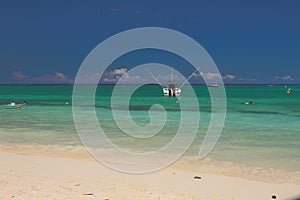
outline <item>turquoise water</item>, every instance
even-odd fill
[[[286,87],[279,85],[271,86],[263,85],[233,85],[226,86],[227,104],[227,112],[225,124],[222,134],[216,146],[209,156],[216,160],[237,162],[251,165],[295,170],[299,170],[300,160],[300,86],[289,86],[292,91],[291,95],[286,94]],[[0,144],[30,144],[68,146],[77,146],[81,144],[74,125],[72,113],[72,85],[56,85],[46,86],[0,86]],[[111,111],[110,98],[113,86],[106,85],[98,89],[96,96],[96,111],[100,125],[110,139],[122,148],[138,151],[151,151],[163,146],[172,139],[178,128],[180,119],[180,107],[175,97],[162,97],[162,92],[160,86],[152,85],[145,86],[136,92],[130,101],[130,113],[135,123],[141,126],[147,125],[150,121],[148,110],[152,104],[162,104],[167,112],[167,122],[160,134],[150,139],[146,140],[132,138],[122,132],[114,122]],[[197,85],[193,87],[198,96],[200,108],[201,123],[194,143],[186,154],[190,156],[196,156],[209,124],[211,109],[209,94],[205,86]],[[10,102],[22,103],[25,99],[29,105],[18,108],[6,106]],[[124,93],[116,98],[122,98],[130,86],[123,86]],[[246,105],[242,102],[253,100],[254,105]],[[120,105],[119,110],[125,109]],[[181,98],[184,98],[184,90]]]

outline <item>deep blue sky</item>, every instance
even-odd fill
[[[247,1],[243,2],[235,1],[170,1],[64,1],[23,1],[0,1],[0,83],[61,83],[71,81],[74,77],[82,61],[91,50],[102,41],[115,34],[131,28],[150,26],[164,27],[176,30],[188,35],[200,43],[208,52],[217,64],[222,75],[233,75],[234,79],[226,81],[232,83],[299,83],[300,77],[300,1]]]

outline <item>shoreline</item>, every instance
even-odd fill
[[[0,199],[92,199],[166,199],[196,199],[203,200],[221,199],[225,200],[240,199],[246,200],[261,199],[272,199],[271,196],[276,195],[277,199],[285,200],[300,195],[300,183],[289,183],[285,181],[262,181],[258,179],[252,181],[250,176],[246,179],[238,174],[227,174],[219,170],[222,168],[237,171],[231,164],[223,165],[218,169],[211,167],[217,164],[208,159],[204,160],[202,166],[193,169],[186,158],[181,159],[171,166],[153,173],[137,175],[122,173],[109,169],[91,157],[83,147],[73,148],[70,147],[63,149],[52,147],[25,145],[17,147],[0,145],[0,158],[1,162],[0,173]],[[270,176],[270,171],[263,171],[266,175]],[[273,169],[273,176],[277,170]],[[195,178],[197,175],[199,179]]]

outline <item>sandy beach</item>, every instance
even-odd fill
[[[216,200],[266,200],[274,198],[282,200],[295,199],[296,195],[300,195],[300,185],[295,183],[274,183],[250,180],[244,178],[227,176],[216,173],[214,174],[206,172],[180,169],[181,160],[169,167],[154,173],[139,175],[135,175],[117,172],[106,167],[92,158],[84,149],[78,150],[68,154],[64,154],[57,151],[53,154],[53,149],[47,153],[38,146],[35,151],[32,147],[20,147],[16,148],[7,146],[2,147],[0,153],[1,166],[0,167],[0,200],[15,199],[21,200],[30,199],[99,199],[105,200],[134,199],[193,199]]]

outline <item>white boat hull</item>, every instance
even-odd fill
[[[179,88],[163,88],[163,92],[164,96],[173,96],[177,97],[181,95],[181,89]]]

